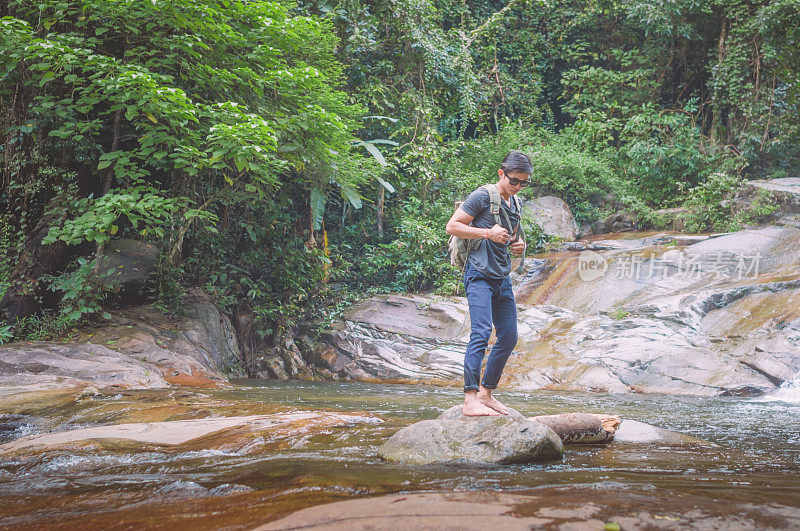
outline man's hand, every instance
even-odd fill
[[[520,257],[524,253],[526,246],[525,242],[521,240],[517,240],[509,246],[510,251],[516,256]]]
[[[488,236],[489,239],[497,243],[504,244],[508,243],[510,237],[508,232],[505,228],[498,224],[496,224],[491,228],[489,229]]]

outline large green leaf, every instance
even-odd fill
[[[393,123],[400,121],[396,118],[391,117],[387,116],[377,115],[371,115],[369,116],[365,116],[364,119],[381,119],[388,120]]]
[[[325,205],[325,196],[319,189],[315,188],[311,190],[310,203],[312,210],[314,230],[320,230],[322,227]]]
[[[387,162],[379,150],[372,143],[368,142],[364,142],[362,141],[357,144],[365,147],[370,154],[383,166],[387,166]]]
[[[385,189],[391,193],[395,193],[395,188],[388,182],[379,176],[376,176],[376,178],[379,182]]]
[[[350,202],[352,206],[356,209],[360,209],[363,204],[361,198],[355,190],[349,187],[342,187],[342,190],[345,196]]]
[[[396,142],[391,140],[385,139],[374,139],[369,141],[365,143],[376,144],[384,144],[389,145],[396,146],[400,145]]]

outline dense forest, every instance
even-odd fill
[[[567,201],[579,221],[589,222],[620,210],[630,213],[642,227],[660,225],[659,209],[686,206],[688,231],[727,230],[754,219],[760,212],[733,213],[725,200],[745,179],[796,176],[800,165],[800,6],[798,0],[353,0],[331,1],[121,0],[7,0],[0,4],[0,170],[3,179],[0,194],[0,341],[54,336],[119,304],[103,272],[104,250],[116,240],[135,239],[153,243],[161,252],[147,297],[165,312],[179,312],[187,289],[200,286],[260,340],[268,341],[305,322],[318,321],[374,290],[458,292],[459,278],[446,259],[445,224],[455,201],[494,177],[500,160],[511,148],[526,151],[534,162],[533,186],[525,195],[552,193]],[[544,238],[533,230],[532,250]]]

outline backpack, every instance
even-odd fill
[[[483,239],[467,239],[451,236],[448,242],[450,261],[451,265],[462,271],[465,267],[470,254],[475,249],[479,246]],[[482,187],[488,191],[490,199],[490,207],[496,223],[502,226],[500,215],[502,213],[508,227],[512,226],[511,225],[507,215],[502,210],[500,204],[501,200],[501,196],[495,184],[487,184]],[[522,208],[521,201],[514,195],[514,199],[517,210],[520,214],[520,222],[517,228],[517,237],[524,242],[525,237],[522,225]],[[517,268],[517,273],[521,272],[524,266],[524,257]],[[458,209],[464,202],[459,200],[455,205],[454,211]]]

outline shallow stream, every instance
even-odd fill
[[[766,527],[789,527],[800,506],[800,399],[791,387],[776,399],[697,398],[654,395],[624,395],[539,392],[498,394],[499,398],[528,416],[575,411],[612,414],[690,435],[708,442],[678,445],[616,442],[608,446],[568,446],[562,463],[482,467],[444,466],[416,467],[385,463],[377,457],[377,447],[399,428],[419,420],[433,418],[462,399],[461,391],[453,388],[353,383],[241,381],[229,389],[174,392],[134,391],[96,396],[49,410],[49,414],[15,416],[19,433],[6,435],[7,439],[25,433],[125,422],[258,414],[280,411],[326,410],[363,415],[366,421],[298,435],[273,446],[267,437],[253,442],[264,445],[265,451],[227,451],[223,449],[137,447],[130,445],[91,451],[74,447],[0,458],[0,527],[171,528],[246,528],[276,519],[301,508],[349,498],[424,491],[498,491],[548,494],[547,504],[558,507],[570,501],[602,504],[606,520],[643,509],[664,523],[691,522],[747,522],[769,517]]]

